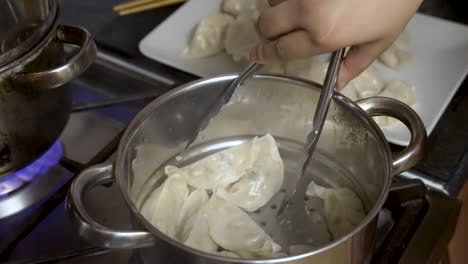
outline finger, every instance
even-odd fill
[[[282,2],[272,7],[268,8],[262,12],[258,20],[258,28],[260,33],[264,38],[268,39],[272,39],[295,30],[299,24],[297,7],[294,3],[294,1],[282,1]]]
[[[273,41],[261,44],[250,51],[250,59],[258,63],[265,64],[270,62],[287,60],[311,56],[333,50],[333,48],[329,48],[331,49],[316,46],[311,41],[307,32],[302,30],[298,30],[280,37]]]
[[[360,74],[367,68],[371,65],[374,60],[393,42],[386,40],[382,40],[370,43],[354,46],[352,46],[346,55],[341,66],[340,71],[338,78],[337,85],[337,89],[340,90],[344,88],[348,83]]]
[[[272,6],[278,5],[280,3],[286,1],[284,0],[268,0],[269,5]]]

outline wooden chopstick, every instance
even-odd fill
[[[138,0],[123,4],[119,6],[120,7],[115,6],[114,9],[118,8],[118,14],[122,16],[136,13],[153,9],[167,6],[182,3],[186,1],[187,0]],[[126,5],[124,6],[122,8],[122,5]]]
[[[116,11],[120,11],[124,9],[130,8],[144,4],[150,3],[153,2],[158,2],[163,0],[134,0],[136,1],[132,1],[125,3],[119,4],[113,7],[113,10]]]

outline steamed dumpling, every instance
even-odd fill
[[[266,0],[224,0],[223,5],[223,11],[230,14],[234,16],[244,15],[249,16],[254,19],[257,19],[261,12],[269,6],[268,1]]]
[[[167,175],[179,175],[186,178],[188,184],[193,188],[212,191],[235,182],[245,174],[245,170],[250,167],[251,167],[253,162],[252,151],[254,140],[247,141],[249,142],[217,152],[198,161],[181,168],[178,168],[174,166],[167,166],[165,169]]]
[[[347,85],[347,86],[343,88],[340,92],[342,94],[348,98],[353,101],[355,101],[359,100],[359,97],[357,92],[354,86]]]
[[[347,86],[353,86],[357,94],[358,99],[362,99],[370,97],[375,96],[381,92],[384,87],[385,83],[383,78],[379,72],[371,66],[365,70],[357,77],[350,82]]]
[[[233,18],[226,14],[219,13],[215,13],[207,16],[203,18],[197,27],[195,31],[191,41],[185,52],[190,56],[198,58],[202,57],[206,57],[218,54],[223,50],[224,45],[223,41],[226,28],[233,20]]]
[[[411,59],[411,55],[410,52],[399,48],[394,45],[392,45],[379,56],[378,59],[384,64],[389,67],[393,69],[397,69],[398,68],[403,64],[407,62]]]
[[[187,183],[191,186],[197,189],[213,191],[223,198],[248,211],[254,211],[266,204],[281,187],[283,182],[284,172],[284,166],[277,147],[276,142],[272,136],[268,134],[261,138],[254,138],[242,144],[220,151],[182,168],[171,166],[166,166],[166,174],[170,176],[177,175],[186,179]]]
[[[383,91],[379,96],[387,97],[395,99],[400,101],[408,105],[412,105],[417,102],[416,101],[416,96],[414,91],[414,87],[413,87],[409,84],[403,81],[398,80],[394,80],[388,83]]]
[[[224,41],[224,47],[227,54],[231,55],[234,61],[240,61],[244,59],[248,58],[248,53],[250,49],[254,47],[261,42],[261,38],[257,30],[256,23],[257,21],[248,16],[242,15],[237,17],[235,21],[230,24],[227,28]]]
[[[271,63],[264,65],[262,69],[261,68],[260,73],[273,74],[278,74],[282,75],[285,74],[285,70],[283,64],[281,63]]]
[[[380,62],[393,69],[398,69],[401,65],[410,61],[412,56],[409,50],[410,41],[411,41],[409,33],[405,29],[400,35],[388,49],[381,54],[378,58]]]
[[[385,83],[383,78],[377,70],[371,66],[365,70],[340,91],[345,96],[354,101],[378,95],[384,87]]]
[[[379,94],[379,96],[392,98],[400,101],[410,106],[416,104],[416,95],[413,87],[409,84],[405,82],[399,80],[395,80],[388,83],[382,93]],[[394,125],[399,121],[394,118],[383,116],[373,118],[380,127],[384,127]]]
[[[307,57],[309,58],[289,60],[283,64],[286,66],[284,66],[286,74],[290,76],[297,77],[301,77],[301,74],[316,66],[317,63],[315,63],[313,57]]]
[[[336,239],[350,232],[358,225],[359,225],[366,215],[362,202],[353,191],[347,188],[327,188],[317,185],[315,182],[311,181],[307,188],[306,194],[307,196],[321,198],[324,202],[324,209],[328,227],[334,238]]]
[[[307,68],[302,71],[297,75],[302,78],[307,79],[322,85],[324,82],[325,78],[328,68],[329,63],[327,62],[316,62],[309,65],[311,66]]]
[[[405,29],[399,36],[395,41],[393,44],[398,48],[407,50],[410,48],[411,40],[411,36],[407,30]]]
[[[179,230],[178,239],[187,246],[206,252],[215,253],[219,245],[214,242],[209,233],[209,229],[207,220],[204,211],[205,206],[209,199],[208,195],[206,191],[198,190],[194,190],[186,199],[179,215],[179,219],[177,224]]]
[[[220,188],[215,192],[218,196],[232,203],[249,212],[255,211],[265,205],[280,189],[283,183],[284,171],[284,166],[275,141],[273,137],[269,134],[261,138],[252,140],[250,151],[248,155],[252,157],[252,164],[244,171],[242,176],[239,181],[224,188]]]
[[[262,258],[273,257],[280,253],[281,247],[272,240],[246,213],[236,206],[214,195],[213,195],[207,205],[206,210],[206,214],[209,226],[210,234],[215,242],[224,249],[228,250],[241,257],[248,258]]]
[[[175,240],[178,232],[178,226],[179,214],[183,207],[185,201],[188,196],[189,191],[184,177],[179,177],[177,174],[172,177],[168,177],[163,184],[153,191],[143,205],[141,212],[144,217],[154,226],[160,231]]]
[[[412,57],[410,51],[409,53],[409,48],[411,39],[409,34],[405,29],[400,35],[391,46],[378,57],[379,61],[380,61],[387,66],[391,68],[395,69],[399,68],[402,64],[407,63]]]

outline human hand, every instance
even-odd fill
[[[275,61],[301,58],[329,52],[345,47],[350,47],[342,64],[336,88],[341,89],[350,81],[357,76],[371,64],[377,56],[388,48],[403,30],[423,0],[270,0],[271,7],[262,12],[258,20],[258,28],[261,35],[268,41],[257,46],[251,50],[249,56],[251,60],[264,64]]]

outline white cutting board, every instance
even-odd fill
[[[420,116],[426,127],[428,134],[430,134],[468,72],[468,27],[458,24],[424,15],[417,14],[410,22],[407,28],[412,40],[410,49],[414,59],[396,71],[392,70],[377,62],[373,64],[382,72],[386,80],[397,79],[405,81],[414,85],[418,103],[412,107]],[[200,20],[207,15],[213,12],[219,12],[223,0],[190,0],[178,9],[172,15],[153,30],[140,42],[139,49],[145,56],[186,72],[202,77],[206,77],[240,71],[244,65],[236,63],[227,55],[219,55],[208,58],[196,59],[181,55],[190,39],[193,31]],[[400,123],[394,126],[382,129],[388,141],[392,143],[405,146],[409,143],[410,134],[403,124]]]

